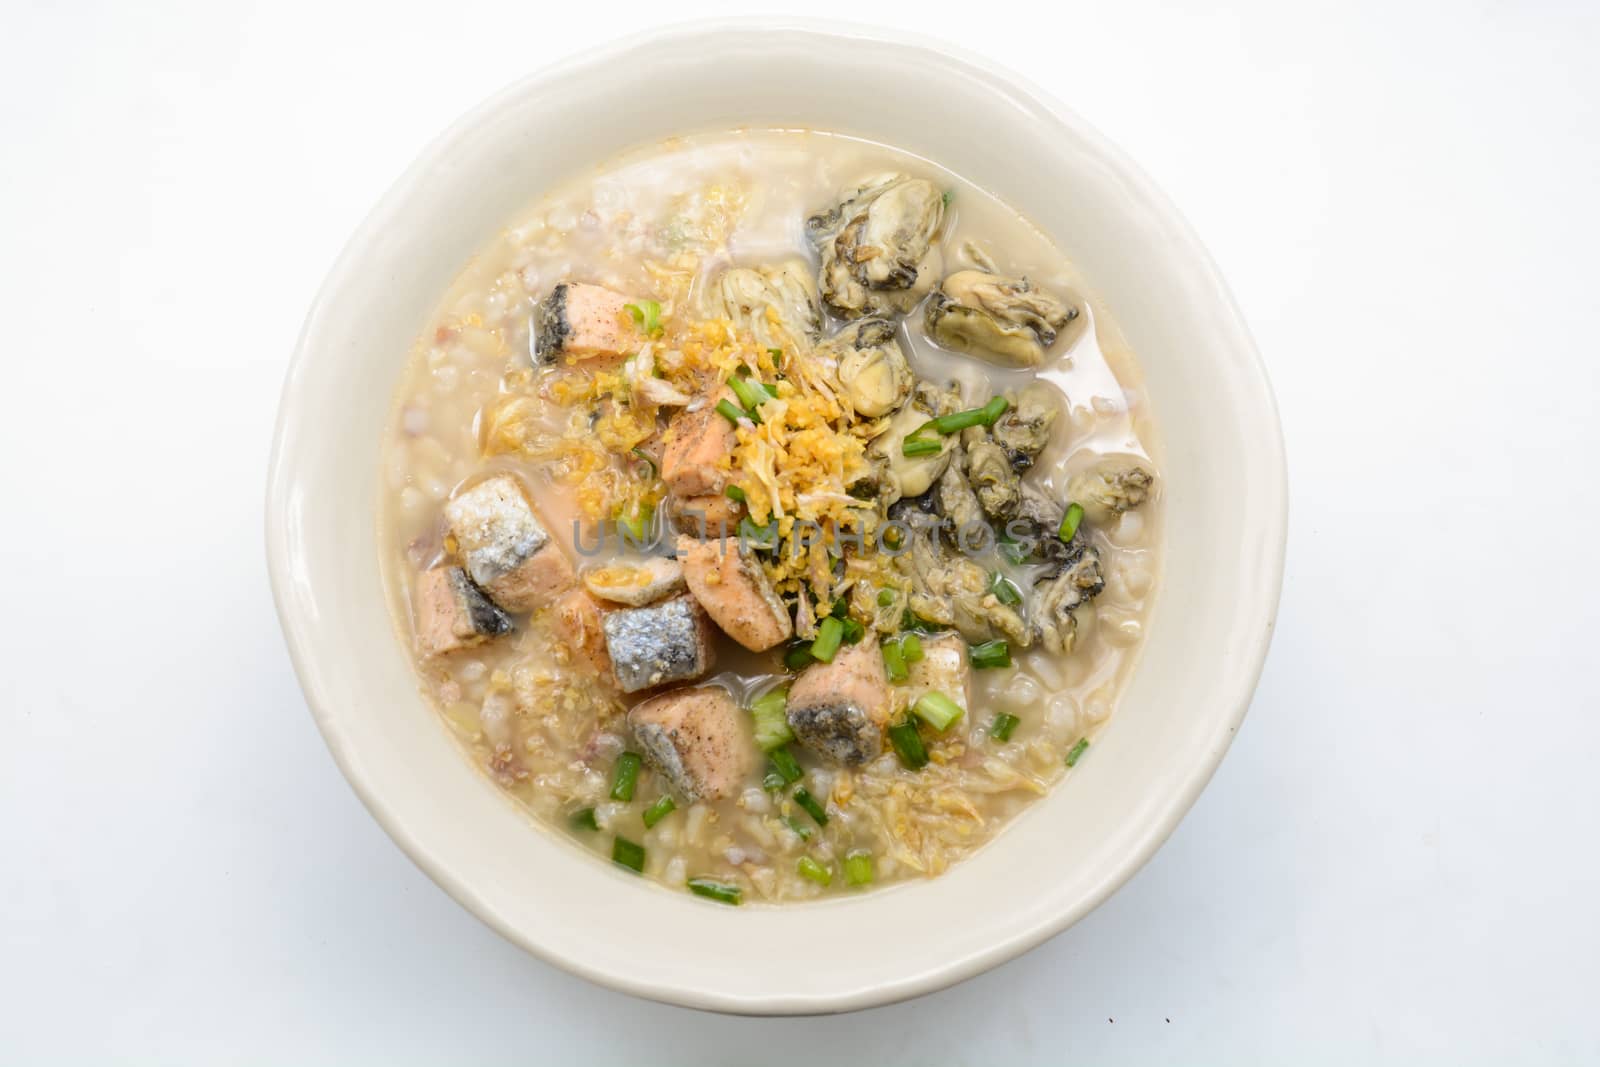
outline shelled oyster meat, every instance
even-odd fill
[[[807,235],[822,257],[818,285],[829,308],[843,318],[852,319],[867,315],[890,316],[907,314],[935,285],[942,268],[942,256],[934,240],[944,219],[944,193],[928,180],[890,172],[873,178],[847,193],[840,204],[806,220]]]
[[[1061,408],[1062,395],[1052,385],[1035,381],[1008,398],[1010,405],[992,427],[992,438],[1004,452],[1013,469],[1020,473],[1028,469],[1048,442],[1052,425]]]
[[[863,483],[851,486],[851,493],[878,498],[886,508],[903,498],[921,497],[938,481],[948,466],[959,439],[952,436],[939,438],[940,450],[930,455],[907,457],[902,447],[906,438],[913,435],[931,419],[959,410],[962,397],[958,389],[922,381],[915,384],[908,402],[897,411],[867,448],[866,455],[870,473]]]
[[[1071,559],[1053,573],[1036,582],[1029,610],[1029,623],[1045,649],[1054,654],[1067,655],[1075,648],[1079,631],[1090,601],[1104,590],[1105,584],[1100,565],[1100,551],[1078,536],[1071,547],[1077,550]]]
[[[851,324],[817,348],[818,354],[835,361],[837,378],[846,400],[857,415],[867,418],[878,418],[898,408],[909,395],[914,383],[913,371],[895,337],[895,326],[884,318],[866,318]]]
[[[989,431],[982,427],[973,427],[963,433],[967,478],[985,515],[992,520],[1002,523],[1016,512],[1021,492],[1021,480],[1003,448],[994,441]]]
[[[942,548],[933,530],[921,530],[912,537],[907,551],[895,558],[895,566],[908,585],[907,606],[917,617],[940,626],[953,627],[973,644],[1002,637],[1019,649],[1029,647],[1034,638],[1029,622],[1016,609],[1001,602],[992,591],[989,573],[971,558]]]
[[[1088,469],[1073,475],[1068,482],[1068,498],[1082,506],[1086,518],[1096,524],[1108,523],[1122,513],[1141,506],[1149,496],[1155,477],[1145,464],[1135,458],[1114,456],[1103,459]]]
[[[1039,366],[1061,330],[1078,315],[1077,310],[1038,288],[1025,278],[1012,278],[979,270],[963,270],[946,277],[924,312],[929,336],[944,347],[1009,367],[1029,368]]]

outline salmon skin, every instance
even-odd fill
[[[607,614],[603,623],[607,649],[618,684],[623,692],[630,693],[673,682],[698,678],[710,670],[714,662],[710,622],[703,609],[691,596],[683,595],[655,605],[638,608],[616,610]]]

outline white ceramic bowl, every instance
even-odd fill
[[[743,1013],[814,1013],[870,1007],[938,989],[1011,958],[1074,923],[1129,878],[1174,829],[1216,768],[1247,708],[1268,644],[1279,593],[1286,528],[1285,464],[1273,398],[1260,360],[1230,295],[1195,235],[1143,175],[1072,113],[1008,73],[939,45],[906,42],[904,35],[806,22],[740,21],[694,25],[638,37],[546,70],[481,105],[430,146],[364,222],[331,272],[309,315],[285,383],[269,479],[266,539],[281,624],[312,711],[340,767],[374,816],[429,877],[504,936],[549,962],[612,988],[688,1006]],[[790,907],[720,908],[617,871],[534,824],[468,762],[419,692],[406,652],[395,639],[380,579],[376,535],[380,438],[403,359],[429,312],[466,261],[540,190],[623,149],[673,134],[743,125],[809,127],[859,134],[936,160],[1022,210],[1058,242],[1109,304],[1141,359],[1164,442],[1168,541],[1163,582],[1141,665],[1091,759],[978,853],[937,879],[851,898]]]

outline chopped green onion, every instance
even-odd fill
[[[739,887],[726,885],[706,878],[694,878],[687,881],[687,886],[694,894],[729,905],[740,905],[742,897],[742,891]]]
[[[753,415],[740,409],[727,399],[721,399],[714,409],[736,427],[741,419],[749,418],[754,421]]]
[[[654,511],[653,505],[641,502],[631,517],[625,517],[619,516],[617,520],[619,530],[631,538],[636,545],[644,542],[646,535],[646,529],[653,517]]]
[[[809,791],[802,786],[795,789],[793,796],[795,803],[808,813],[819,825],[825,826],[829,820],[824,807],[813,796]]]
[[[919,438],[929,430],[948,436],[970,427],[981,425],[990,426],[1009,408],[1009,402],[1002,396],[997,396],[981,407],[939,416],[925,423],[912,434],[912,438]]]
[[[784,352],[783,348],[771,347],[767,349],[768,354],[772,357],[775,367],[781,367]]]
[[[905,682],[909,678],[909,673],[901,645],[893,639],[883,644],[882,651],[885,667],[885,671],[889,681],[893,683]]]
[[[780,748],[795,739],[785,715],[788,688],[779,688],[765,694],[751,703],[750,710],[754,720],[755,739],[761,751],[766,752]]]
[[[591,807],[587,807],[575,812],[569,817],[569,824],[574,830],[593,831],[599,830],[595,809]]]
[[[786,816],[783,821],[795,834],[803,840],[809,840],[813,834],[813,829],[791,816]]]
[[[725,489],[724,494],[727,498],[737,503],[742,504],[747,503],[747,495],[739,486],[730,484]]]
[[[651,480],[655,479],[657,475],[657,465],[650,455],[645,452],[639,447],[634,447],[630,452],[646,465],[647,469],[647,478]]]
[[[1058,538],[1065,543],[1071,541],[1078,529],[1084,514],[1084,508],[1079,503],[1071,503],[1066,510],[1058,530]]]
[[[893,746],[903,765],[911,770],[919,770],[928,763],[928,757],[914,721],[909,718],[891,727],[888,732]]]
[[[842,620],[844,643],[852,645],[857,644],[865,636],[865,626],[855,619],[847,618]]]
[[[637,304],[626,304],[625,309],[633,320],[636,326],[647,336],[654,336],[660,333],[662,329],[659,319],[661,310],[659,302],[647,299],[641,301]]]
[[[832,873],[830,869],[824,866],[809,856],[802,856],[799,860],[797,865],[798,873],[817,884],[826,887],[831,883]]]
[[[963,714],[963,709],[947,696],[938,692],[930,692],[923,695],[912,708],[913,712],[930,724],[933,728],[941,732],[945,730]]]
[[[830,610],[830,616],[843,620],[848,617],[848,599],[841,597],[835,600]]]
[[[763,789],[770,792],[782,791],[787,784],[782,776],[777,771],[771,770],[763,777],[762,784]]]
[[[1006,668],[1011,666],[1010,647],[1005,639],[998,639],[969,647],[969,659],[974,669],[987,669]]]
[[[844,862],[844,873],[847,884],[854,886],[862,886],[872,883],[874,876],[874,862],[871,852],[859,851],[848,855]]]
[[[892,588],[884,588],[877,593],[876,602],[880,607],[886,607],[891,605],[895,602],[896,594]]]
[[[752,384],[749,380],[739,377],[729,379],[728,384],[738,398],[741,405],[752,413],[751,417],[754,418],[754,410],[761,404],[772,398],[757,384]]]
[[[643,823],[647,829],[651,828],[677,808],[672,796],[663,796],[643,812]]]
[[[787,669],[794,671],[800,671],[815,661],[808,643],[794,644],[784,653],[784,664]]]
[[[915,633],[903,635],[900,639],[901,648],[907,663],[912,664],[922,660],[924,653],[920,639]]]
[[[953,197],[953,190],[946,189],[941,195],[942,207],[948,207],[952,201]]]
[[[767,393],[770,398],[776,398],[778,395],[778,389],[776,384],[772,383],[761,383],[761,388]]]
[[[625,752],[617,758],[614,769],[614,780],[610,795],[612,799],[621,802],[630,802],[633,798],[642,760],[639,755],[631,752]]]
[[[834,658],[844,635],[844,625],[837,617],[830,616],[822,620],[818,630],[818,635],[810,647],[810,654],[818,661],[828,663]]]
[[[1023,599],[1020,589],[1007,577],[997,573],[992,578],[989,591],[1003,604],[1007,606],[1015,606],[1021,603]]]
[[[792,752],[786,746],[775,749],[768,753],[769,759],[773,769],[786,783],[792,783],[799,780],[802,775],[802,771]]]
[[[1028,560],[1029,553],[1022,544],[1003,534],[999,539],[998,548],[1001,554],[1007,561],[1016,566],[1020,566]]]
[[[944,446],[940,441],[915,437],[907,437],[904,441],[902,447],[903,456],[914,457],[936,454],[942,451]]]
[[[645,863],[646,851],[643,846],[618,836],[614,839],[612,853],[612,860],[619,865],[632,870],[638,873],[642,873]]]
[[[1020,722],[1019,718],[1011,714],[1002,712],[995,715],[989,727],[989,737],[1001,742],[1007,742]]]
[[[1089,746],[1089,742],[1087,738],[1081,738],[1069,752],[1065,759],[1065,765],[1070,768],[1075,766],[1084,752]]]

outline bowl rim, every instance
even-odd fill
[[[294,669],[314,720],[339,769],[368,812],[420,870],[449,895],[504,938],[543,961],[598,985],[652,1000],[696,1009],[741,1014],[819,1014],[868,1009],[917,997],[951,986],[1019,956],[1078,922],[1136,874],[1173,833],[1214,774],[1249,709],[1275,629],[1287,546],[1288,474],[1279,409],[1261,355],[1216,264],[1181,212],[1136,164],[1066,105],[1025,77],[995,61],[937,37],[883,26],[826,18],[758,15],[708,18],[676,22],[617,38],[541,67],[476,104],[430,141],[374,206],[345,243],[311,303],[286,370],[271,445],[264,516],[269,577],[276,611]],[[750,33],[784,33],[872,42],[919,50],[1006,96],[1025,99],[1079,135],[1178,243],[1173,252],[1198,270],[1193,282],[1213,299],[1213,328],[1226,333],[1261,407],[1259,461],[1275,476],[1264,486],[1262,543],[1268,549],[1257,557],[1260,627],[1247,662],[1237,664],[1230,713],[1218,718],[1207,758],[1167,795],[1152,829],[1073,905],[979,951],[939,968],[860,992],[828,996],[756,996],[676,988],[593,966],[581,958],[556,952],[526,935],[393,819],[336,725],[337,717],[311,666],[314,653],[307,624],[291,611],[289,591],[292,548],[286,516],[293,467],[287,446],[294,424],[293,398],[310,361],[332,294],[359,270],[368,245],[398,214],[398,207],[458,140],[504,106],[554,80],[613,63],[638,50],[696,38]]]

